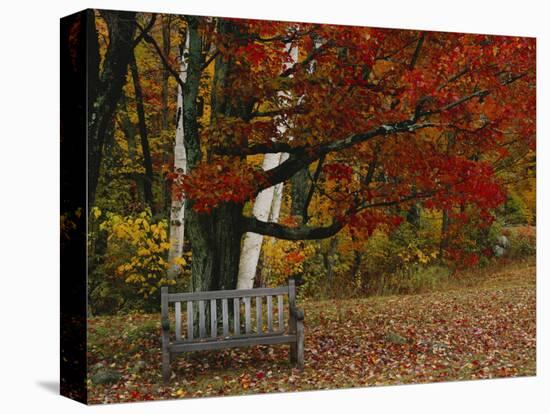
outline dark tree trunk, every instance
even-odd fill
[[[162,163],[165,165],[169,163],[169,156],[172,144],[172,140],[166,139],[169,129],[169,117],[168,102],[170,93],[169,92],[169,82],[168,82],[170,74],[167,68],[165,66],[162,75],[162,80],[161,103],[162,107],[161,118],[161,135],[163,138],[163,149],[164,147]],[[171,41],[170,37],[171,31],[171,15],[163,16],[162,23],[162,49],[165,57],[169,58],[171,46]],[[164,180],[162,188],[162,211],[170,217],[171,195],[170,188],[168,180]]]
[[[102,11],[102,15],[106,21],[109,29],[109,44],[104,59],[102,72],[99,68],[99,51],[94,12],[90,11],[90,23],[88,33],[88,49],[87,53],[88,59],[88,147],[89,157],[88,172],[88,206],[94,205],[102,158],[103,148],[110,129],[111,122],[125,83],[128,64],[133,53],[133,40],[135,29],[135,12],[117,11]]]
[[[193,200],[187,200],[185,208],[186,231],[191,245],[192,255],[192,288],[195,291],[227,289],[236,289],[241,247],[241,240],[244,228],[242,215],[243,205],[232,203],[221,204],[208,213],[198,213],[193,210]],[[183,104],[184,139],[186,151],[188,172],[193,170],[203,157],[200,144],[197,101],[202,68],[204,61],[203,45],[199,30],[200,19],[194,17],[187,17],[189,36],[189,43],[187,73],[184,90]],[[244,118],[252,110],[252,106],[241,102],[235,103],[222,93],[231,65],[231,60],[221,56],[216,59],[212,92],[211,111],[211,122],[215,123],[218,114]],[[227,33],[236,29],[231,22],[221,19],[219,27],[220,32]]]
[[[306,206],[310,185],[310,181],[308,175],[308,171],[307,166],[296,173],[291,179],[291,214],[297,217],[303,221],[304,217],[304,210],[306,210]]]
[[[186,204],[186,231],[190,241],[192,252],[192,287],[193,291],[232,289],[236,288],[242,232],[242,212],[243,206],[231,203],[222,204],[208,213],[198,213],[193,210],[193,203],[190,199]],[[188,171],[192,171],[202,158],[199,136],[198,122],[197,99],[203,61],[202,44],[199,32],[199,22],[197,18],[188,17],[189,43],[188,71],[184,90],[183,109],[186,154]],[[227,62],[217,62],[215,82],[224,82],[227,67]],[[226,103],[219,99],[212,104],[213,117],[222,108],[227,108]]]
[[[321,174],[325,156],[321,156],[317,164],[313,177],[310,177],[308,167],[305,167],[294,175],[291,179],[291,214],[301,219],[302,224],[307,224],[309,220],[308,210],[314,194],[316,185]]]
[[[148,137],[146,121],[143,100],[143,96],[137,64],[134,53],[132,52],[130,60],[130,67],[134,86],[136,107],[138,118],[139,133],[143,156],[143,161],[145,172],[145,178],[143,181],[143,186],[145,202],[150,208],[153,215],[156,213],[152,189],[154,177]]]
[[[362,261],[362,255],[360,251],[358,250],[354,250],[354,255],[353,262],[351,270],[351,274],[354,281],[355,281],[359,273],[361,267]]]
[[[440,260],[443,260],[445,251],[447,248],[449,243],[449,239],[448,234],[450,223],[449,210],[444,210],[443,212],[442,221],[440,241],[439,252],[439,256]]]
[[[192,171],[200,161],[202,157],[199,134],[199,124],[197,106],[197,98],[199,90],[201,74],[201,69],[204,58],[202,52],[202,41],[199,32],[198,21],[196,17],[187,17],[189,36],[189,53],[185,86],[183,92],[183,111],[184,141],[187,159],[187,170]]]
[[[444,208],[443,212],[441,230],[440,242],[439,251],[439,258],[441,261],[444,259],[444,255],[445,251],[448,247],[449,243],[449,229],[451,222],[450,214],[450,210]],[[446,134],[447,142],[447,153],[448,155],[452,153],[454,148],[455,142],[455,136],[453,132],[449,132]]]
[[[323,255],[323,261],[326,272],[328,282],[332,282],[333,278],[333,274],[335,258],[334,256],[336,251],[337,243],[337,237],[333,236],[330,241],[327,251]]]
[[[419,203],[414,203],[409,209],[407,213],[406,219],[409,223],[413,225],[415,229],[419,229],[420,225],[421,209]]]
[[[163,131],[166,131],[168,128],[168,96],[169,98],[168,82],[170,74],[166,67],[162,72],[161,97],[162,112],[161,113],[161,126]],[[162,23],[162,47],[163,53],[166,58],[169,58],[170,50],[171,46],[170,31],[171,15],[163,16]]]
[[[187,229],[192,245],[193,256],[192,263],[192,282],[194,291],[236,289],[241,246],[242,228],[241,218],[242,214],[242,206],[231,203],[221,205],[209,214],[202,214],[195,212],[191,208],[187,208],[186,214],[187,218]]]
[[[121,128],[123,132],[126,137],[128,146],[128,152],[129,158],[134,162],[136,158],[137,149],[136,138],[136,132],[134,124],[131,121],[128,114],[127,99],[124,93],[121,98],[120,106],[121,112]],[[137,194],[137,201],[141,203],[144,199],[143,182],[142,178],[139,174],[135,174],[135,182]]]

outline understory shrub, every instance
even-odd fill
[[[160,301],[160,285],[177,285],[174,281],[166,279],[167,270],[170,265],[166,259],[170,246],[166,220],[154,220],[148,210],[125,216],[113,213],[103,213],[97,208],[92,211],[91,228],[89,238],[91,256],[89,279],[89,312],[93,314],[109,314],[135,311],[151,312],[158,310]],[[188,280],[189,266],[186,260],[179,258],[176,264],[182,268],[182,276],[178,278],[177,288],[185,290]]]
[[[506,256],[510,258],[522,258],[536,254],[536,228],[532,226],[519,226],[517,227],[508,228],[505,234],[509,239],[509,247]]]

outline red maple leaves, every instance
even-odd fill
[[[210,213],[212,209],[218,206],[222,203],[242,203],[251,198],[254,194],[257,182],[262,179],[258,171],[244,163],[230,163],[226,161],[220,160],[214,163],[203,163],[199,165],[194,169],[192,174],[182,176],[180,181],[174,183],[172,187],[173,194],[178,197],[184,197],[192,203],[192,207],[195,211],[205,213]]]
[[[416,199],[429,209],[460,211],[455,219],[466,222],[472,213],[485,224],[493,220],[492,210],[505,201],[506,191],[499,174],[506,162],[525,149],[535,150],[535,41],[527,38],[385,29],[232,19],[238,30],[225,38],[220,34],[215,40],[222,54],[233,63],[222,90],[229,101],[252,110],[237,116],[220,115],[201,131],[205,148],[230,146],[234,149],[262,145],[269,149],[275,141],[299,148],[315,162],[315,152],[325,145],[374,129],[398,123],[428,124],[421,128],[401,129],[328,154],[316,189],[330,207],[318,210],[333,217],[322,217],[321,222],[343,221],[356,231],[371,233],[379,225],[396,226],[403,215],[389,207],[402,201],[405,206]],[[189,199],[195,210],[206,213],[226,202],[243,204],[254,197],[271,175],[248,166],[244,154],[233,151],[231,155],[216,157],[197,166],[175,190]],[[292,63],[289,45],[299,49],[298,63]],[[372,205],[376,207],[364,212],[363,207]]]

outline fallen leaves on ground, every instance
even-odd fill
[[[172,362],[173,374],[170,386],[164,387],[161,380],[160,327],[158,315],[139,315],[90,318],[88,330],[89,335],[88,364],[92,373],[103,368],[119,371],[123,376],[117,383],[100,385],[89,382],[89,403],[111,403],[129,401],[341,388],[536,375],[536,316],[534,260],[509,264],[477,274],[475,283],[469,282],[462,286],[422,295],[379,297],[360,299],[302,303],[305,313],[305,370],[301,373],[288,363],[288,346],[264,346],[182,354]]]

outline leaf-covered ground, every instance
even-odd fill
[[[507,264],[488,270],[460,274],[442,291],[419,295],[379,297],[353,300],[299,303],[305,309],[305,371],[299,372],[288,364],[288,346],[264,346],[180,355],[173,363],[174,376],[169,387],[162,386],[160,362],[159,315],[140,315],[92,318],[89,322],[89,402],[94,403],[111,403],[127,401],[323,389],[534,375],[536,371],[535,274],[534,260]],[[93,374],[107,370],[122,374],[116,383],[98,386],[91,379]]]

